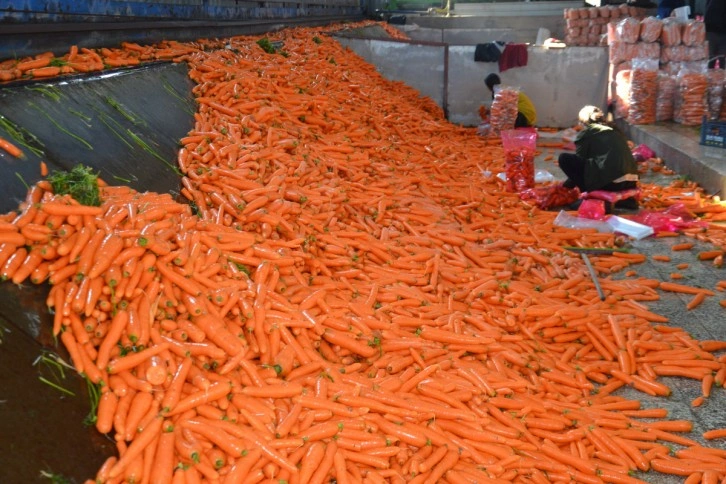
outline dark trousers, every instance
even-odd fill
[[[558,158],[558,163],[560,168],[568,178],[564,183],[564,187],[571,188],[577,187],[582,192],[586,192],[595,190],[620,191],[635,188],[637,187],[637,183],[633,181],[627,181],[616,183],[611,182],[603,186],[597,187],[586,186],[584,178],[584,173],[587,162],[577,155],[572,153],[561,153]]]
[[[524,116],[521,112],[518,112],[517,117],[515,121],[515,128],[526,127],[531,127],[530,125]]]

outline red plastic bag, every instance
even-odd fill
[[[603,200],[593,199],[584,199],[581,203],[578,209],[578,216],[584,218],[595,220],[602,220],[606,214],[605,203]]]
[[[525,201],[535,204],[539,208],[544,210],[554,207],[560,207],[568,205],[578,200],[580,194],[577,188],[570,189],[565,187],[560,183],[557,184],[529,189],[520,192],[520,198]]]
[[[535,182],[535,177],[534,160],[536,152],[536,146],[537,132],[531,129],[516,129],[512,130],[505,130],[501,132],[502,143],[505,155],[505,173],[507,180],[506,185],[509,192],[521,192],[528,189],[534,188]]]
[[[678,203],[662,211],[654,211],[642,210],[637,214],[629,218],[636,222],[652,227],[656,233],[661,232],[676,232],[682,229],[697,227],[706,227],[708,224],[699,220],[686,208],[684,204]]]
[[[640,144],[633,149],[632,153],[637,163],[638,162],[642,162],[655,157],[656,154],[651,148],[644,144]]]

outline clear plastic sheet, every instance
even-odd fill
[[[709,69],[707,74],[708,82],[708,90],[707,94],[708,102],[708,119],[712,121],[719,120],[721,114],[723,103],[723,97],[725,77],[725,71],[722,69]]]

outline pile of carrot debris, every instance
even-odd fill
[[[24,204],[0,222],[0,266],[5,279],[52,284],[47,303],[54,313],[54,330],[69,352],[76,368],[101,388],[96,427],[116,439],[118,454],[109,458],[91,482],[331,482],[634,482],[633,472],[654,470],[709,483],[726,476],[726,451],[704,446],[704,439],[723,437],[721,428],[693,437],[691,421],[669,419],[668,412],[615,394],[626,386],[650,396],[668,396],[671,389],[658,379],[664,374],[701,381],[703,401],[726,376],[723,341],[696,341],[642,303],[658,297],[659,281],[608,276],[644,261],[643,256],[619,252],[593,256],[606,298],[602,302],[579,256],[564,247],[614,247],[614,235],[555,226],[554,215],[523,204],[498,181],[482,177],[481,166],[494,170],[504,166],[502,149],[447,121],[437,106],[400,83],[385,81],[372,67],[317,29],[292,29],[274,34],[280,50],[267,52],[251,36],[178,46],[189,66],[199,106],[194,130],[181,140],[178,162],[183,174],[183,200],[100,183],[100,206],[81,205],[43,180],[31,188]],[[698,232],[711,241],[723,241],[723,231],[714,226]]]

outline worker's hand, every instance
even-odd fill
[[[479,114],[481,118],[484,122],[488,121],[489,114],[489,110],[487,106],[482,104],[479,108]]]

